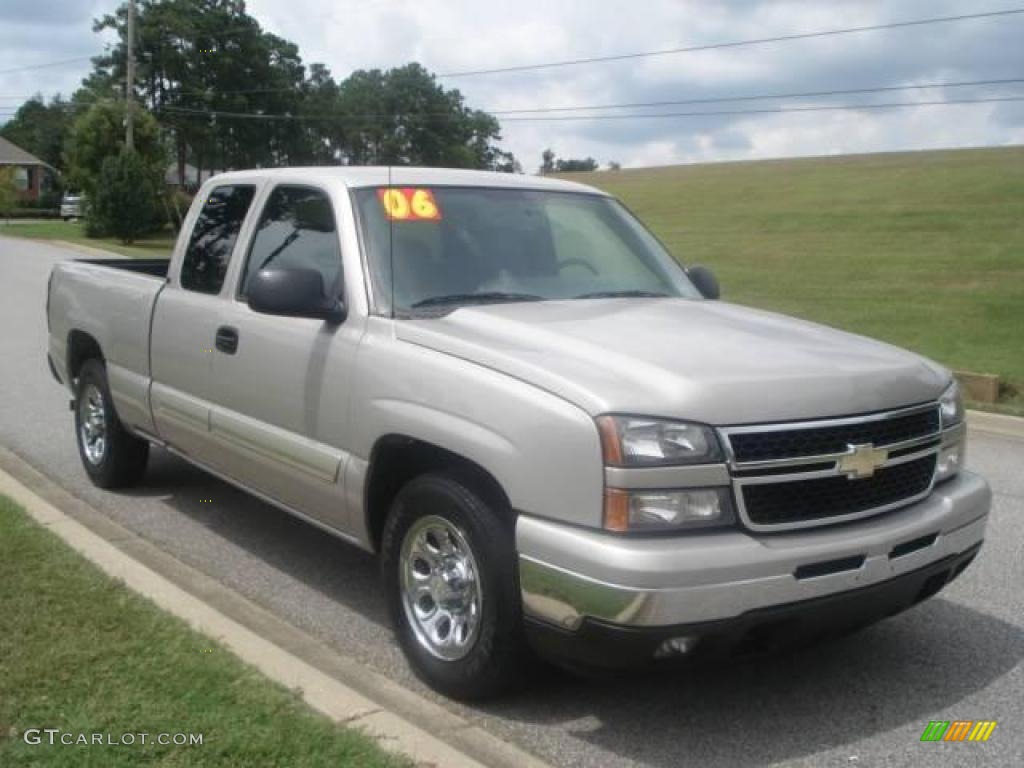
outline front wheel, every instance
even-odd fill
[[[469,485],[450,475],[430,474],[413,479],[397,495],[387,521],[382,539],[382,568],[387,597],[398,640],[414,671],[430,686],[450,697],[469,700],[490,697],[507,689],[518,678],[526,653],[522,635],[521,610],[517,587],[513,541],[508,524]]]
[[[92,482],[100,488],[111,489],[135,484],[144,474],[148,458],[149,443],[126,432],[113,407],[105,367],[101,361],[92,359],[83,363],[77,380],[75,404],[75,422],[76,438],[82,464]]]

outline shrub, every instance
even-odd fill
[[[16,205],[16,190],[14,178],[13,169],[9,167],[0,167],[0,216],[8,216]]]
[[[58,209],[61,203],[62,193],[59,188],[44,189],[40,194],[38,202],[38,207],[45,210],[52,209]]]
[[[133,242],[137,236],[158,227],[161,216],[159,194],[161,189],[153,174],[141,157],[134,150],[123,148],[117,155],[108,157],[102,163],[95,191],[87,210],[87,234],[109,234],[118,237],[125,244]]]

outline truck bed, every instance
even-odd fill
[[[96,259],[64,261],[54,266],[48,290],[49,359],[54,373],[64,383],[74,378],[75,347],[94,346],[102,350],[112,396],[120,417],[127,424],[148,428],[152,422],[148,407],[150,323],[157,298],[166,285],[169,261],[165,259]]]
[[[87,259],[75,260],[76,263],[82,263],[100,266],[163,278],[167,277],[170,260],[166,258],[155,258],[151,259]]]

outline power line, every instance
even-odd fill
[[[532,117],[527,116],[505,118],[508,122],[549,122],[595,120],[616,120],[658,118],[754,115],[828,111],[850,111],[924,107],[929,106],[977,104],[1024,101],[1024,96],[1009,96],[972,99],[961,99],[908,102],[889,102],[870,104],[816,105],[801,107],[785,107],[687,112],[593,115],[548,116]],[[393,115],[369,114],[305,115],[288,115],[202,110],[166,106],[158,110],[178,115],[240,119],[288,121],[336,121],[377,119],[388,117],[413,116],[417,117],[430,116],[416,113],[397,113]]]
[[[873,86],[861,88],[732,96],[722,96],[692,99],[565,106],[509,109],[491,109],[483,108],[479,110],[493,115],[589,110],[623,108],[635,108],[723,102],[817,97],[938,88],[944,88],[1015,84],[1024,83],[1024,78],[1003,78],[986,80],[933,82],[893,86]],[[178,94],[215,97],[227,95],[269,93],[293,93],[297,95],[307,95],[299,88],[261,88],[253,89],[208,91],[182,90]],[[34,98],[35,94],[21,97],[0,95],[0,101],[27,101]],[[59,105],[63,108],[75,108],[86,102],[65,101]],[[0,104],[0,110],[6,108]]]
[[[854,89],[837,89],[821,91],[678,100],[556,107],[485,111],[493,115],[502,115],[505,122],[598,120],[603,119],[624,119],[753,114],[766,114],[784,112],[869,109],[984,103],[1023,100],[1016,97],[992,97],[986,98],[848,105],[827,105],[800,107],[778,107],[755,109],[688,112],[560,116],[546,118],[534,116],[559,112],[737,102],[757,100],[802,98],[888,92],[929,88],[1019,84],[1024,82],[1024,78],[1004,78],[991,80],[940,82],[902,86],[882,86]],[[158,109],[171,114],[246,119],[324,121],[369,120],[411,116],[424,118],[449,116],[450,113],[410,112],[386,114],[382,113],[303,115],[286,115],[201,109],[165,105]],[[78,109],[85,108],[96,102],[60,104],[61,109]],[[11,107],[0,107],[0,117],[11,117],[19,111]]]
[[[1006,78],[1002,79],[927,83],[896,86],[879,86],[850,89],[839,89],[816,91],[734,96],[728,97],[714,97],[674,100],[593,105],[581,105],[562,107],[526,108],[503,110],[481,110],[496,115],[508,115],[627,108],[639,108],[763,100],[804,98],[875,93],[940,88],[967,87],[990,85],[1003,85],[1024,83],[1024,78]]]
[[[720,96],[688,99],[546,107],[524,108],[501,110],[482,109],[478,110],[493,115],[507,116],[582,111],[634,108],[643,108],[782,99],[792,99],[932,89],[1022,84],[1024,78],[1002,78],[996,79],[965,81],[949,81],[890,86],[875,86],[858,88],[764,94],[750,94],[735,96]],[[96,102],[66,102],[55,106],[65,109],[76,109],[86,107]],[[436,116],[441,117],[450,114],[446,112],[417,112],[409,113],[424,117]],[[209,111],[170,105],[163,109],[174,110],[189,110],[202,113]],[[14,107],[0,107],[0,111],[16,112]],[[386,116],[379,113],[362,117],[379,117]],[[230,92],[219,92],[212,96]]]
[[[818,105],[802,107],[786,107],[734,110],[715,110],[695,112],[649,113],[626,115],[581,115],[542,117],[507,117],[504,121],[521,122],[529,121],[544,122],[577,121],[586,120],[607,120],[684,117],[726,116],[733,115],[794,113],[803,112],[873,110],[896,108],[910,108],[932,106],[958,105],[1024,101],[1024,96],[1013,96],[972,99],[963,99],[910,102],[895,102],[849,105]]]
[[[14,72],[52,67],[81,61],[90,60],[94,57],[86,56],[55,61],[0,70],[0,74],[6,74]]]
[[[593,63],[617,61],[733,47],[738,47],[813,38],[954,22],[976,19],[999,17],[1024,13],[1024,7],[987,12],[893,22],[889,23],[794,34],[660,50],[628,53],[608,56],[582,58],[541,63],[486,69],[461,71],[438,74],[437,77],[453,78],[562,67]],[[46,68],[93,59],[91,55],[0,70],[0,74]],[[232,93],[259,92],[272,92],[278,89],[251,89],[236,91]]]
[[[580,58],[541,63],[443,73],[436,77],[456,78],[537,70],[606,62],[620,61],[717,49],[741,47],[822,37],[963,21],[973,19],[999,17],[1024,13],[1024,7],[996,11],[912,20],[804,33],[799,33],[770,37],[641,52],[635,52],[606,56]]]

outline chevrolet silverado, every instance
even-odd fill
[[[718,282],[706,267],[680,265],[621,203],[592,187],[547,178],[442,169],[338,167],[230,172],[207,181],[192,205],[170,260],[74,260],[56,265],[48,287],[49,365],[72,396],[76,439],[84,469],[97,486],[114,489],[141,481],[151,444],[164,449],[359,547],[379,553],[385,592],[399,642],[414,670],[434,688],[461,699],[493,695],[514,682],[530,651],[576,667],[667,664],[708,654],[730,657],[847,632],[907,608],[939,591],[969,564],[982,543],[991,497],[985,481],[964,469],[965,426],[960,394],[949,371],[916,354],[828,327],[720,301]]]

